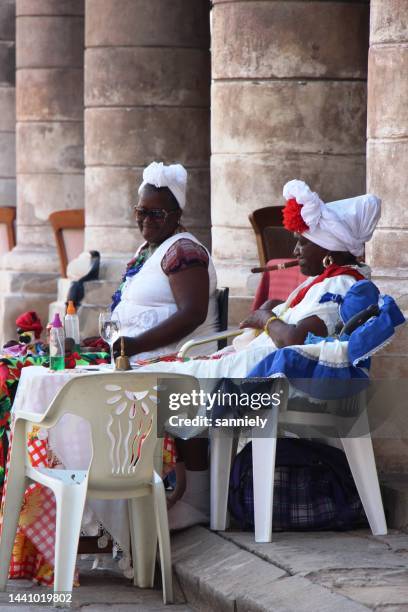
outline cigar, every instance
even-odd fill
[[[286,269],[287,268],[298,266],[299,264],[298,260],[294,260],[282,263],[281,263],[274,265],[263,267],[256,267],[251,269],[252,274],[253,273],[258,273],[267,272]]]

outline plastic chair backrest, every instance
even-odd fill
[[[49,407],[45,419],[41,425],[46,427],[53,426],[65,414],[77,415],[89,422],[92,442],[92,457],[90,469],[88,491],[100,493],[108,491],[112,494],[131,490],[135,487],[152,482],[155,450],[157,445],[157,415],[158,411],[157,398],[158,384],[166,379],[177,380],[177,391],[186,392],[199,388],[198,381],[191,376],[156,373],[114,372],[108,374],[102,373],[80,376],[69,381],[59,392]],[[159,409],[165,411],[166,406]]]
[[[255,233],[260,264],[262,267],[271,259],[289,258],[293,256],[293,249],[296,241],[292,234],[284,229],[282,215],[283,206],[273,206],[258,209],[249,214],[249,220]]]
[[[217,289],[216,294],[217,294],[218,314],[218,330],[219,332],[227,330],[228,326],[228,308],[229,290],[228,286],[223,288]],[[227,339],[218,341],[218,350],[220,350],[227,345]]]
[[[49,215],[49,220],[53,228],[60,262],[61,275],[65,278],[67,274],[67,267],[68,263],[82,252],[84,247],[84,238],[85,214],[84,209],[73,209],[69,210],[55,211]]]

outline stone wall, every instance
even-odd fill
[[[83,2],[76,0],[65,2],[37,0],[18,0],[17,5],[17,141],[18,191],[18,242],[29,245],[54,248],[55,242],[47,219],[52,211],[70,208],[83,208],[83,47],[84,25]],[[54,271],[56,265],[54,261],[47,266]]]
[[[408,94],[408,3],[404,0],[372,0],[368,81],[367,182],[368,190],[377,194],[382,198],[382,216],[372,241],[367,248],[368,261],[373,267],[374,279],[381,289],[397,298],[400,305],[408,316],[408,216],[406,179],[408,154],[408,109],[406,101]],[[384,430],[384,438],[376,441],[376,450],[380,469],[388,473],[399,472],[406,473],[408,461],[408,428],[406,416],[406,398],[402,397],[399,402],[385,401],[382,408],[384,415],[392,415],[390,427]],[[377,377],[394,380],[396,388],[402,388],[408,376],[408,331],[405,327],[398,334],[396,340],[374,360],[374,372]]]
[[[231,0],[215,0],[212,18],[212,166],[211,184],[212,192],[213,252],[221,284],[229,285],[234,296],[252,294],[259,279],[247,273],[257,259],[256,243],[248,221],[248,213],[256,208],[282,204],[282,186],[288,179],[297,178],[305,180],[327,200],[345,197],[364,192],[365,180],[366,79],[367,65],[369,8],[366,2]]]
[[[1,2],[0,8],[0,206],[16,206],[15,162],[15,0]]]
[[[189,172],[188,202],[183,219],[184,224],[206,244],[210,245],[210,191],[209,168],[210,146],[210,73],[209,2],[202,0],[121,0],[119,12],[117,0],[86,0],[85,102],[85,198],[86,220],[85,249],[98,249],[102,253],[101,282],[88,284],[81,315],[84,332],[95,331],[96,312],[110,301],[110,297],[117,286],[125,264],[141,241],[132,213],[132,207],[137,201],[137,188],[141,181],[143,168],[152,161],[181,162]],[[60,299],[66,291],[66,283],[60,283]]]
[[[167,0],[123,0],[119,12],[115,0],[87,0],[85,86],[86,128],[86,206],[87,214],[86,247],[99,249],[111,254],[132,252],[140,239],[136,231],[131,206],[137,202],[137,188],[141,181],[143,167],[154,160],[168,163],[181,162],[189,170],[190,190],[185,216],[185,223],[208,243],[209,235],[209,106],[210,99],[209,12],[207,0],[174,0],[170,6]]]
[[[17,178],[17,247],[3,258],[0,276],[0,338],[9,338],[14,332],[16,316],[25,310],[37,310],[43,321],[47,321],[49,304],[56,294],[59,265],[56,254],[55,241],[48,219],[49,214],[55,210],[83,207],[83,61],[84,7],[82,0],[16,0],[16,131],[17,135],[16,154]]]

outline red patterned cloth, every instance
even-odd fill
[[[52,586],[53,582],[53,573],[56,515],[55,499],[51,490],[36,483],[30,485],[25,492],[9,569],[9,577],[15,579],[33,579],[36,583]],[[36,467],[49,467],[47,444],[44,440],[39,440],[35,433],[28,437],[27,446],[31,464]],[[7,487],[7,476],[9,465],[12,440],[11,436],[6,469],[6,477],[3,492],[2,504],[3,506]]]
[[[84,339],[82,343],[84,347],[96,349],[98,351],[106,352],[109,353],[109,346],[102,338],[98,337],[90,337],[85,339]]]
[[[53,566],[54,562],[55,537],[56,529],[56,507],[54,495],[50,489],[39,484],[33,484],[26,490],[26,498],[37,494],[37,501],[41,504],[39,508],[40,512],[33,523],[27,526],[22,525],[22,531],[42,555],[48,564]]]
[[[259,283],[252,306],[252,311],[260,308],[265,301],[275,299],[285,301],[290,293],[303,282],[308,278],[301,274],[299,267],[292,267],[284,270],[280,270],[269,272],[264,272]],[[267,262],[267,266],[274,265],[288,261],[288,259],[273,259]]]
[[[56,507],[54,494],[50,489],[39,484],[35,483],[30,485],[26,491],[24,502],[20,517],[20,527],[22,532],[30,541],[44,558],[49,565],[53,566],[54,562],[54,556],[56,521]],[[34,428],[33,434],[29,436],[27,443],[27,448],[31,463],[33,467],[46,468],[50,468],[49,459],[49,453],[47,441],[37,438],[38,428]]]
[[[48,451],[46,443],[44,440],[40,440],[37,438],[32,438],[28,445],[28,451],[30,458],[31,463],[33,467],[48,467]]]

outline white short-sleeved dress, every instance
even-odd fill
[[[177,306],[170,284],[168,271],[164,263],[169,252],[175,253],[175,247],[180,244],[184,245],[180,250],[182,259],[184,253],[192,252],[195,244],[207,254],[207,266],[209,277],[209,302],[206,320],[190,334],[178,342],[133,356],[131,361],[177,352],[178,348],[190,338],[208,335],[217,332],[218,320],[218,310],[216,296],[217,280],[215,268],[210,255],[203,245],[189,232],[179,232],[170,237],[161,244],[147,260],[136,275],[126,280],[122,292],[121,300],[113,312],[119,317],[121,328],[121,335],[135,337],[159,324],[177,312]],[[137,257],[144,245],[136,252]]]

